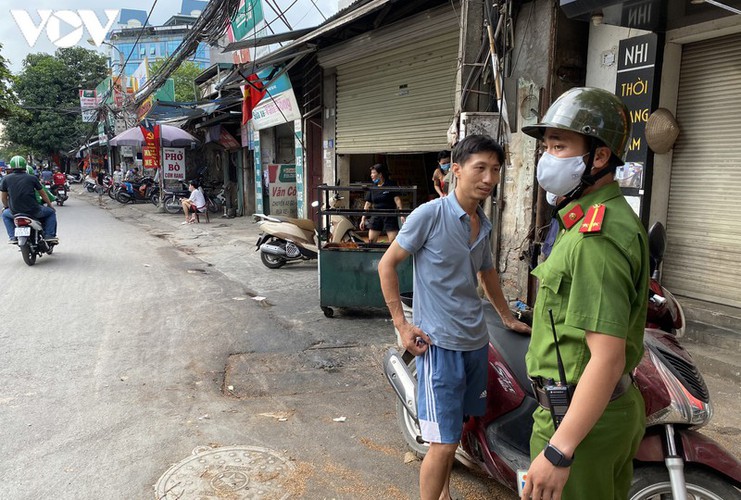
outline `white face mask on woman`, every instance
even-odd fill
[[[549,193],[559,196],[564,196],[573,190],[579,185],[582,175],[586,169],[586,165],[583,160],[584,155],[564,158],[560,158],[546,152],[540,159],[537,165],[537,180],[540,186]]]
[[[555,207],[557,205],[558,195],[555,194],[550,192],[546,192],[546,200],[548,204]]]

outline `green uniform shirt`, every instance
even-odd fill
[[[626,339],[626,365],[622,373],[630,373],[639,363],[643,353],[643,334],[647,310],[649,275],[649,268],[647,235],[641,223],[621,193],[618,183],[614,182],[570,203],[559,212],[560,231],[549,258],[531,273],[539,279],[540,287],[535,305],[531,341],[526,358],[528,374],[558,380],[557,358],[548,310],[552,308],[559,347],[564,364],[567,381],[574,384],[578,382],[590,358],[585,331],[591,331]],[[606,206],[600,232],[583,233],[579,231],[586,218],[589,207],[599,203]],[[567,230],[563,224],[577,204],[581,206],[582,218]]]

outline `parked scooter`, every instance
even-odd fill
[[[74,174],[67,174],[67,179],[70,184],[81,183],[83,182],[83,176],[82,172],[78,172]]]
[[[15,227],[14,234],[24,261],[29,266],[35,265],[37,256],[40,257],[45,253],[51,255],[53,252],[55,244],[47,242],[43,237],[43,227],[40,221],[23,214],[17,214],[14,218]]]
[[[155,184],[153,179],[149,177],[145,177],[138,182],[124,182],[116,195],[116,200],[123,204],[129,203],[148,202],[158,205],[159,201],[159,187]]]
[[[260,224],[262,232],[257,241],[257,248],[261,253],[261,259],[264,265],[271,269],[278,269],[290,261],[317,259],[318,253],[319,237],[315,223],[309,219],[300,219],[260,214],[254,214],[253,219]],[[347,217],[339,215],[332,215],[329,233],[327,240],[332,243],[339,243],[351,241],[362,242],[361,238],[354,233],[355,227]],[[343,197],[335,196],[332,203],[339,201]],[[318,202],[314,202],[312,206],[318,206]]]
[[[633,375],[646,403],[647,429],[634,461],[634,478],[628,499],[633,500],[651,500],[659,498],[725,500],[741,498],[738,489],[741,485],[741,462],[716,442],[696,431],[710,420],[712,410],[708,390],[693,360],[676,338],[684,329],[682,308],[671,294],[659,295],[658,273],[654,272],[652,300],[670,305],[659,315],[649,316],[644,335],[645,355]],[[490,339],[488,359],[490,367],[487,386],[488,402],[486,416],[470,418],[464,425],[462,439],[455,457],[464,464],[481,471],[516,492],[523,472],[529,468],[529,440],[532,428],[532,415],[537,406],[526,371],[525,359],[530,337],[506,330],[492,305],[486,300],[484,306]],[[428,446],[421,438],[417,416],[416,364],[413,357],[407,353],[404,358],[392,348],[385,356],[384,367],[386,377],[397,394],[397,418],[405,439],[417,456],[425,456]],[[666,240],[662,226],[654,226],[649,236],[652,261],[659,270]],[[402,297],[404,303],[411,307],[411,297]],[[662,328],[655,328],[653,321],[658,321]],[[670,323],[666,319],[667,315],[675,319]]]
[[[91,193],[95,192],[95,188],[96,184],[95,180],[89,176],[84,179],[83,186],[87,191]]]

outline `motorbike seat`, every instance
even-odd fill
[[[491,303],[485,299],[483,302],[485,321],[488,329],[490,342],[501,355],[511,370],[514,376],[524,391],[528,394],[533,395],[529,379],[527,375],[527,370],[525,360],[525,356],[529,346],[530,336],[508,330],[502,323],[501,319]]]
[[[284,222],[293,224],[304,231],[307,231],[313,233],[315,230],[315,225],[313,221],[309,219],[292,218],[281,216],[270,216]]]

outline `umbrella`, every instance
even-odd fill
[[[178,147],[189,146],[194,142],[199,142],[196,138],[187,132],[177,127],[163,124],[159,125],[161,137],[162,145],[166,147]],[[111,146],[145,146],[145,141],[140,127],[138,126],[126,130],[108,141]]]

